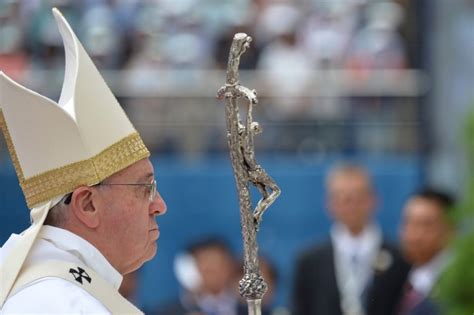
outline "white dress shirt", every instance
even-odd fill
[[[374,224],[367,225],[360,234],[355,236],[342,224],[335,224],[331,230],[331,237],[334,248],[334,255],[336,278],[341,297],[341,307],[344,313],[349,314],[364,314],[363,306],[361,298],[364,290],[373,274],[373,265],[379,251],[382,241],[382,235],[378,226]]]
[[[33,282],[9,297],[1,310],[0,314],[110,314],[106,307],[99,301],[79,286],[64,279],[53,277],[46,277]],[[105,280],[118,290],[122,280],[122,276],[93,245],[80,237],[66,230],[46,225],[42,229],[25,262],[25,267],[49,260],[57,260],[76,263],[91,268]],[[20,239],[22,235],[12,234],[0,251],[0,265],[14,244]]]
[[[429,295],[439,276],[449,262],[451,257],[451,253],[447,250],[443,250],[434,257],[427,263],[421,266],[415,268],[410,272],[409,279],[410,283],[415,291],[424,295],[425,296]]]
[[[218,315],[236,315],[237,306],[238,302],[235,294],[225,291],[217,295],[208,294],[197,297],[197,303],[201,309],[207,314]]]

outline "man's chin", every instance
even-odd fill
[[[157,251],[157,245],[156,241],[153,241],[150,245],[145,256],[144,262],[151,260],[156,255]]]

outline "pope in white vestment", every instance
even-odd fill
[[[141,314],[143,313],[118,293],[123,275],[134,271],[155,255],[159,233],[156,217],[166,212],[166,205],[157,190],[153,166],[148,158],[150,153],[63,16],[56,8],[52,10],[64,43],[66,65],[64,81],[60,99],[57,103],[15,82],[0,71],[0,124],[22,189],[30,211],[32,225],[20,234],[12,234],[0,250],[0,314]]]

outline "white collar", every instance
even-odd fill
[[[358,236],[353,236],[345,225],[336,222],[331,229],[331,237],[334,245],[337,252],[344,253],[351,255],[355,253],[362,257],[373,253],[377,251],[380,245],[382,237],[380,229],[375,223],[368,224]]]
[[[216,295],[209,294],[205,294],[197,295],[197,305],[205,311],[213,311],[218,313],[216,314],[226,314],[228,315],[235,314],[235,309],[238,301],[235,295],[231,292],[225,289],[224,291]]]
[[[443,250],[434,257],[427,263],[421,266],[414,268],[410,273],[409,280],[410,278],[410,283],[417,292],[427,295],[429,294],[440,274],[449,262],[451,257],[451,254],[449,250]]]
[[[64,251],[73,256],[88,267],[92,269],[110,283],[117,289],[119,288],[123,278],[121,274],[112,266],[97,248],[87,241],[79,236],[69,231],[59,228],[47,225],[42,227],[42,228],[38,237],[50,243],[61,251]]]

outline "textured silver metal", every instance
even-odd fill
[[[239,198],[242,232],[244,247],[244,277],[239,283],[240,295],[246,299],[249,307],[249,314],[253,315],[260,314],[260,306],[261,300],[268,287],[260,274],[258,260],[258,248],[256,236],[264,213],[280,194],[280,189],[274,181],[255,160],[254,136],[261,132],[260,124],[254,121],[252,115],[253,107],[258,103],[256,91],[240,85],[238,69],[241,55],[248,49],[252,38],[245,33],[239,33],[234,36],[229,55],[226,84],[218,90],[217,95],[219,99],[225,99],[226,105],[225,110],[226,114],[227,136],[231,160]],[[253,210],[249,188],[250,183],[257,187],[262,196]],[[238,99],[245,98],[247,105],[246,119],[243,123],[240,117]]]
[[[255,315],[261,315],[261,299],[251,300],[247,300],[248,308],[248,314]]]

